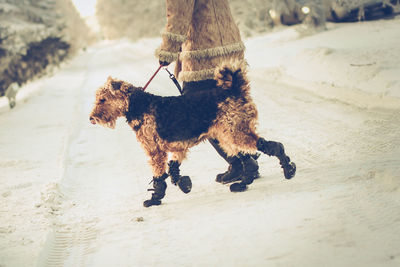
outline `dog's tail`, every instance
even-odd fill
[[[216,68],[214,75],[215,79],[217,82],[217,86],[223,89],[236,91],[246,93],[249,89],[249,82],[247,78],[247,63],[243,60],[233,60],[224,62]]]

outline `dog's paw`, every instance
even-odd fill
[[[190,177],[188,176],[181,176],[177,183],[180,189],[186,194],[190,192],[192,187],[192,183]]]
[[[296,164],[294,162],[290,162],[288,165],[283,168],[284,172],[284,175],[286,179],[290,179],[294,177],[296,173]]]
[[[247,190],[247,185],[243,183],[235,183],[230,186],[230,191],[233,192],[242,192]]]
[[[150,199],[143,202],[143,204],[144,207],[149,207],[155,205],[161,205],[161,200],[154,199]]]

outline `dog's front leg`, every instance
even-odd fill
[[[164,198],[167,185],[165,181],[168,177],[168,174],[165,173],[161,176],[157,177],[153,177],[152,184],[153,182],[153,189],[148,189],[148,191],[154,191],[151,198],[143,202],[144,207],[149,207],[155,205],[161,205],[161,199]]]
[[[167,153],[162,151],[152,151],[148,153],[151,157],[150,162],[154,175],[152,181],[153,185],[153,189],[148,189],[148,191],[153,191],[151,198],[148,200],[144,201],[143,206],[148,207],[155,205],[161,205],[161,199],[164,198],[167,185],[165,181],[169,176],[166,172]]]
[[[192,183],[190,177],[188,176],[181,176],[179,166],[180,168],[180,162],[176,160],[171,160],[168,165],[169,167],[168,173],[171,177],[171,181],[174,185],[178,185],[181,190],[186,194],[190,192],[192,187]]]

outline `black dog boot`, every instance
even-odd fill
[[[180,163],[177,161],[175,161],[171,160],[170,162],[169,160],[168,166],[169,168],[168,173],[171,178],[171,183],[175,185],[177,185],[178,181],[180,177],[180,171],[179,166],[180,168]]]
[[[149,207],[155,205],[161,205],[161,199],[164,198],[167,185],[165,181],[168,177],[168,174],[164,173],[162,176],[158,177],[154,177],[152,181],[153,183],[153,189],[148,189],[148,191],[153,191],[151,199],[147,200],[143,202],[144,207]]]
[[[270,156],[276,156],[279,160],[281,166],[284,172],[284,175],[286,179],[290,179],[294,177],[296,172],[296,167],[295,163],[290,161],[290,159],[285,153],[283,144],[282,144],[278,142],[271,141],[267,141],[263,138],[259,138],[257,142],[257,149],[262,152]]]
[[[179,166],[180,168],[180,163],[177,161],[172,161],[172,160],[168,163],[169,168],[168,172],[171,177],[171,180],[172,184],[177,185],[181,190],[183,192],[186,194],[190,192],[192,187],[192,183],[190,177],[188,176],[181,176]]]
[[[189,176],[181,176],[179,180],[178,181],[178,186],[181,190],[183,192],[186,194],[190,192],[192,187],[192,183],[191,180]]]
[[[230,191],[233,192],[243,192],[247,190],[247,185],[245,183],[241,182],[237,183],[233,183],[231,186],[230,184]]]
[[[247,190],[247,185],[251,184],[254,180],[259,175],[258,172],[259,167],[257,163],[251,155],[240,155],[243,167],[241,182],[239,183],[235,183],[230,186],[230,191],[233,192],[242,192],[246,190]]]
[[[289,157],[287,156],[283,156],[285,157],[279,158],[280,162],[280,164],[284,172],[284,175],[286,179],[290,179],[294,177],[296,173],[296,164],[293,162],[291,162]]]

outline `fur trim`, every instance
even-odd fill
[[[214,79],[214,74],[215,70],[213,67],[212,69],[208,69],[197,71],[181,71],[179,74],[178,79],[181,81],[189,82],[194,81],[200,81],[210,79]]]
[[[182,43],[186,41],[187,40],[187,36],[179,34],[175,34],[175,33],[168,32],[164,30],[164,31],[161,32],[161,35],[174,42],[177,42]]]
[[[236,43],[228,45],[212,48],[200,50],[188,51],[184,51],[180,53],[180,57],[182,60],[187,59],[198,59],[211,58],[215,57],[224,56],[235,53],[240,52],[245,50],[245,45],[241,42],[237,43]]]
[[[155,51],[155,55],[160,61],[164,61],[170,63],[177,60],[178,58],[178,53],[169,52],[159,48]]]

